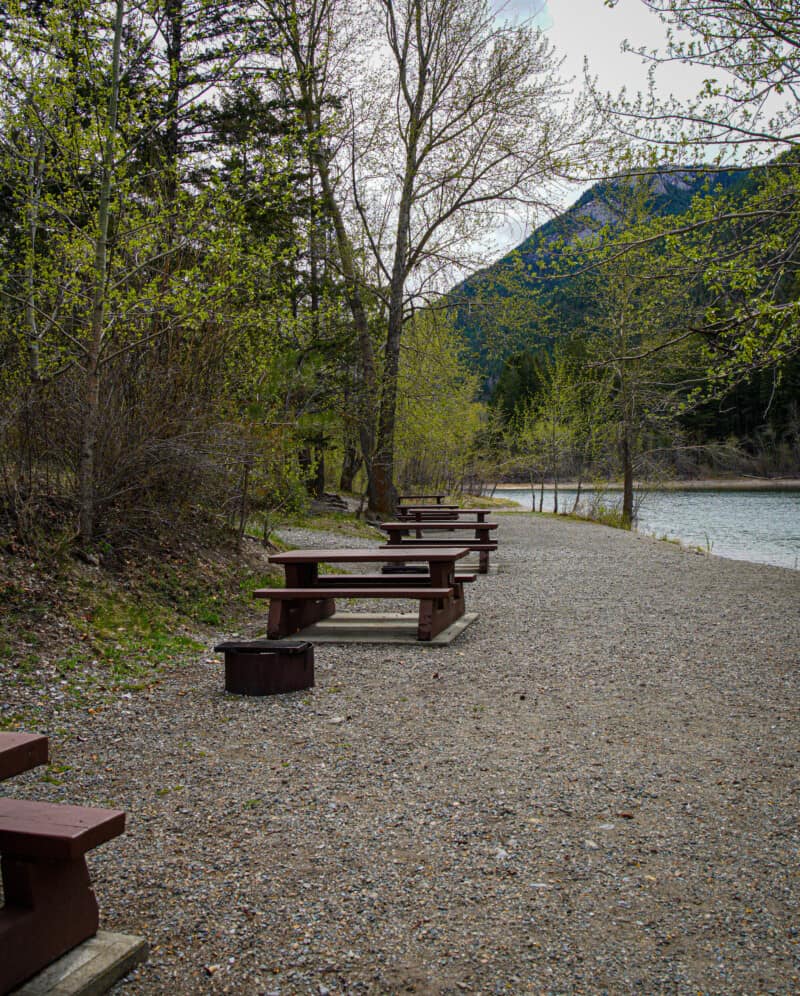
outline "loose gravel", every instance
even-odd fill
[[[480,616],[451,646],[317,646],[314,690],[256,699],[224,694],[221,661],[212,655],[171,673],[151,692],[124,697],[99,715],[63,714],[50,732],[54,759],[69,767],[60,785],[43,784],[34,772],[14,781],[18,795],[125,808],[128,833],[89,855],[104,928],[143,935],[151,945],[150,959],[115,989],[121,993],[345,994],[794,993],[800,991],[799,753],[800,573],[697,555],[675,546],[584,523],[514,513],[500,517],[498,571],[469,586],[466,605]],[[371,545],[368,541],[292,529],[283,536],[297,545]],[[361,601],[353,610],[388,609]]]

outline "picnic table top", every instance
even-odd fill
[[[0,737],[0,781],[9,778],[42,764],[46,764],[48,760],[48,739],[45,735],[10,732],[1,732]]]
[[[433,504],[429,503],[419,504],[411,503],[413,504],[402,504],[397,507],[409,510],[409,509],[416,510],[416,509],[425,510],[456,509],[460,507],[455,503],[451,504],[447,503],[445,504],[439,503]]]
[[[385,548],[356,548],[292,550],[268,556],[270,562],[284,564],[332,562],[447,561],[454,561],[468,555],[471,551],[465,547],[459,547],[455,543],[452,547],[427,548],[419,547],[412,550],[392,550]]]
[[[419,521],[393,521],[380,523],[380,527],[385,530],[399,531],[418,530],[454,530],[463,529],[484,530],[497,528],[497,523],[456,520],[432,520],[427,519]]]
[[[403,512],[414,512],[439,513],[445,512],[470,513],[478,513],[485,514],[494,510],[489,508],[462,507],[454,504],[438,505],[424,504],[426,505],[404,505],[398,506],[398,511]]]

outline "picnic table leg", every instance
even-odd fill
[[[444,630],[457,619],[464,615],[465,607],[463,589],[463,584],[454,580],[454,563],[430,562],[429,569],[432,587],[451,587],[455,590],[453,596],[440,599],[424,599],[420,601],[418,629],[418,641],[429,641]]]
[[[422,641],[429,641],[444,630],[464,614],[464,608],[463,589],[458,594],[451,597],[440,599],[424,599],[420,601],[418,629],[417,640]],[[456,586],[461,590],[461,585]]]
[[[296,633],[317,622],[334,615],[335,611],[335,599],[322,597],[318,600],[270,599],[267,633],[269,639],[280,639]]]
[[[82,856],[73,860],[35,862],[23,858],[2,857],[2,874],[5,906],[0,912],[0,951],[4,952],[0,964],[0,992],[6,992],[97,932],[99,915],[85,860]]]
[[[479,550],[479,573],[484,574],[488,574],[489,560],[489,550]],[[475,534],[478,542],[485,543],[491,542],[490,530],[484,526],[477,525]]]

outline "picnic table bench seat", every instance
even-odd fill
[[[6,993],[97,932],[99,914],[85,858],[88,851],[123,833],[126,815],[120,811],[7,798],[0,798],[0,858],[5,905],[0,913],[0,993]]]
[[[7,779],[48,762],[48,738],[44,735],[13,732],[0,732],[0,781]]]
[[[316,588],[302,588],[264,589],[264,597],[279,600],[293,600],[300,599],[320,601],[325,599],[370,597],[403,599],[444,598],[453,594],[453,588],[434,588],[423,585],[412,587],[366,586],[353,585],[349,587],[327,587],[319,582]]]
[[[420,601],[418,636],[419,640],[429,640],[455,618],[463,614],[463,590],[460,584],[449,587],[434,587],[423,585],[401,587],[370,585],[343,587],[325,587],[318,584],[312,588],[258,589],[253,595],[270,599],[268,619],[268,637],[273,640],[297,632],[336,613],[336,599],[361,598],[413,599]]]
[[[125,824],[125,812],[101,808],[85,807],[0,797],[0,854],[24,859],[50,861],[72,861],[80,858],[88,851],[123,833]]]
[[[442,505],[443,499],[447,496],[443,493],[433,493],[431,494],[405,494],[397,496],[399,502],[414,501],[423,501],[421,500],[433,501],[438,505]]]
[[[434,513],[440,512],[444,510],[456,510],[460,507],[454,503],[446,503],[432,504],[428,503],[426,504],[401,504],[396,507],[404,511],[424,511]]]
[[[396,585],[406,586],[424,586],[430,584],[430,577],[428,573],[402,573],[384,570],[380,573],[351,575],[321,575],[317,582],[320,587],[336,587],[340,585],[375,586],[384,586],[390,582]],[[457,583],[473,583],[478,576],[473,573],[456,573],[453,580]]]
[[[398,521],[415,520],[431,520],[448,521],[452,519],[460,519],[474,516],[478,521],[482,521],[494,510],[483,508],[466,508],[455,505],[439,506],[425,505],[427,506],[399,506],[396,510]]]

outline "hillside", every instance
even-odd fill
[[[593,303],[579,277],[564,277],[557,263],[565,245],[572,246],[605,230],[624,231],[624,203],[636,188],[646,206],[646,217],[679,216],[687,210],[696,195],[729,191],[747,184],[747,171],[729,172],[711,171],[706,168],[694,168],[639,177],[622,176],[597,183],[588,190],[564,213],[542,225],[512,251],[490,266],[472,275],[451,291],[450,298],[455,310],[457,326],[464,336],[473,365],[492,383],[506,357],[522,348],[533,348],[540,342],[535,315],[536,310],[557,308],[564,334],[577,330]],[[534,294],[537,298],[536,308],[525,308],[525,297],[532,305]]]

